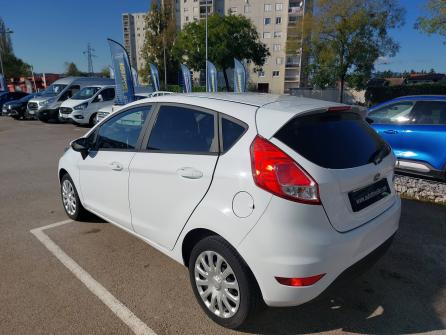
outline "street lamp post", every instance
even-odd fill
[[[1,47],[1,43],[0,45],[0,67],[2,75],[4,76],[4,70],[3,66],[2,53],[3,51]],[[14,32],[8,28],[4,31],[0,31],[0,34],[11,34]]]
[[[209,1],[207,0],[206,0],[205,9],[206,10],[205,15],[205,52],[206,70],[206,76],[205,80],[206,84],[206,93],[208,89],[208,5]]]

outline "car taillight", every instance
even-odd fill
[[[276,195],[293,201],[311,204],[320,204],[318,186],[311,176],[290,157],[284,152],[267,140],[257,135],[251,145],[251,153],[252,173],[256,185],[265,190]]]

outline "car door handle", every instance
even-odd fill
[[[395,130],[384,130],[386,131],[382,131],[386,134],[396,134],[399,132]]]
[[[189,179],[198,179],[202,177],[203,177],[203,173],[200,171],[194,168],[190,167],[185,167],[178,169],[177,172],[181,177]]]
[[[112,170],[118,171],[122,171],[123,169],[123,165],[119,162],[115,162],[117,161],[110,163],[110,166]]]

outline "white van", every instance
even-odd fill
[[[96,116],[99,109],[113,105],[115,97],[115,85],[92,85],[83,88],[69,99],[65,100],[61,105],[59,109],[59,119],[65,121],[69,121],[75,124],[86,124],[93,126],[96,122]]]
[[[82,89],[82,88],[93,85],[114,85],[115,83],[113,79],[105,78],[83,77],[66,77],[56,81],[51,85],[38,97],[32,99],[28,102],[26,115],[31,118],[37,118],[43,122],[47,122],[51,120],[55,121],[59,121],[59,107],[61,106],[62,102],[70,98]]]

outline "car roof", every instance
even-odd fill
[[[259,133],[268,138],[287,122],[292,118],[299,114],[316,110],[327,109],[328,107],[347,106],[342,104],[321,100],[292,96],[270,94],[254,93],[194,93],[192,94],[174,94],[138,100],[138,101],[125,106],[129,107],[143,103],[151,103],[155,102],[164,103],[176,103],[205,108],[223,113],[257,127]],[[364,114],[359,109],[354,107],[352,111],[357,113]]]
[[[380,103],[377,104],[369,108],[369,110],[372,110],[390,103],[401,101],[446,101],[446,95],[412,95],[408,96],[404,96],[396,98]]]

